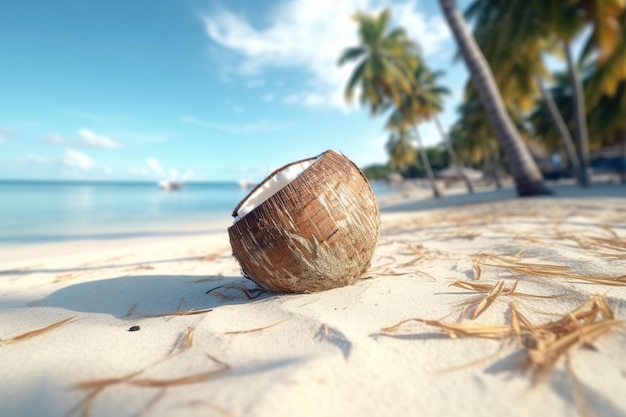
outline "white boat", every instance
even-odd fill
[[[163,180],[158,183],[159,187],[163,189],[168,191],[181,189],[183,185],[182,182],[169,180]]]

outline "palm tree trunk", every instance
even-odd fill
[[[578,155],[577,155],[575,146],[569,130],[550,92],[545,87],[542,77],[538,76],[537,75],[536,80],[539,86],[544,100],[555,124],[563,139],[567,155],[573,172],[577,179],[578,184],[582,186],[585,181],[584,176]]]
[[[516,184],[518,196],[530,196],[551,194],[550,189],[544,184],[541,172],[514,126],[508,114],[490,68],[469,30],[454,0],[439,0],[443,13],[456,40],[457,44],[481,99],[484,108],[489,118],[492,128],[502,147],[508,160],[511,173]]]
[[[437,116],[435,116],[434,119],[436,125],[442,138],[453,164],[456,168],[458,175],[461,177],[465,184],[469,194],[473,194],[474,192],[473,186],[471,182],[464,171],[464,167],[461,163],[456,153],[449,137],[443,128],[442,124]]]
[[[622,141],[622,162],[621,167],[622,173],[621,171],[622,176],[621,181],[622,179],[622,184],[626,184],[626,129],[620,129],[617,133]]]
[[[502,189],[502,184],[500,174],[500,152],[497,146],[494,146],[492,152],[490,156],[490,160],[492,175],[496,185],[496,189]]]
[[[573,102],[575,113],[575,123],[576,125],[575,136],[579,160],[581,165],[581,185],[585,187],[590,186],[589,169],[588,132],[586,119],[586,115],[584,99],[584,93],[582,81],[573,58],[569,42],[564,42],[563,46],[567,60],[567,65],[573,89]]]
[[[434,174],[427,155],[425,147],[423,145],[421,136],[417,127],[414,127],[413,130],[415,138],[417,142],[419,154],[426,173],[429,184],[433,192],[434,198],[441,198],[441,193],[437,186]]]

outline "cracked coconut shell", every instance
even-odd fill
[[[235,223],[228,229],[229,237],[234,257],[238,260],[244,275],[265,289],[276,292],[293,292],[297,293],[320,291],[352,284],[369,269],[373,253],[380,234],[380,213],[374,193],[366,177],[352,161],[337,153],[329,150],[316,157],[288,164],[274,172],[254,189],[234,210]]]

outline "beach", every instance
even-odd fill
[[[513,188],[483,190],[471,196],[457,190],[436,201],[420,189],[381,198],[382,233],[369,271],[351,286],[310,294],[272,294],[241,276],[238,263],[232,257],[226,229],[233,221],[229,218],[171,228],[164,233],[22,245],[0,251],[0,403],[3,416],[226,416],[519,416],[626,415],[626,276],[626,185],[598,184],[587,190],[571,185],[555,186],[556,196],[516,199]]]

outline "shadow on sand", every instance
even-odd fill
[[[38,306],[49,307],[57,307],[79,312],[109,314],[120,319],[134,320],[147,317],[165,315],[174,312],[187,312],[214,308],[226,305],[243,304],[267,298],[271,295],[262,290],[251,281],[241,277],[217,277],[203,278],[198,276],[176,275],[141,275],[137,276],[125,276],[74,284],[58,290],[39,301]]]

